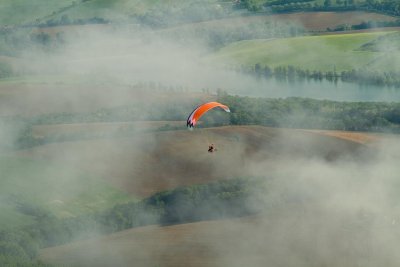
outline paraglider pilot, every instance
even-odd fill
[[[208,152],[212,153],[213,152],[216,150],[214,146],[214,144],[210,144],[212,145],[209,145]]]

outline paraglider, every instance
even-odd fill
[[[192,130],[200,118],[202,116],[207,112],[212,109],[217,107],[221,108],[227,112],[231,112],[230,111],[229,107],[220,103],[216,102],[209,102],[199,106],[195,109],[192,112],[189,116],[187,120],[187,125],[188,129]],[[215,144],[211,144],[208,148],[208,152],[211,153],[217,150],[214,145]]]
[[[214,108],[219,107],[226,111],[226,112],[230,112],[230,111],[229,107],[220,103],[216,102],[209,102],[199,106],[194,110],[192,112],[189,116],[187,120],[187,126],[189,129],[193,129],[200,117],[204,115],[205,113]]]

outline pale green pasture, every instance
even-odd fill
[[[132,0],[128,1],[124,0],[93,0],[80,3],[71,8],[57,14],[55,14],[54,18],[60,17],[62,15],[68,15],[69,18],[74,19],[87,19],[97,17],[113,20],[122,18],[125,16],[146,14],[149,10],[160,9],[160,13],[164,9],[179,9],[183,7],[188,7],[197,1],[191,0],[145,0],[147,1],[139,0]],[[209,0],[205,2],[212,4],[218,0]]]
[[[133,0],[129,1],[123,0],[94,0],[82,2],[81,0],[2,0],[0,3],[0,25],[20,24],[33,22],[37,21],[44,22],[49,19],[58,18],[65,14],[74,19],[86,19],[96,17],[108,18],[112,19],[122,15],[144,14],[150,9],[157,7],[167,7],[176,8],[183,5],[189,6],[195,0],[148,0],[144,1],[140,0]],[[211,4],[216,2],[216,0],[208,0]]]
[[[359,47],[365,43],[369,42],[382,35],[387,34],[387,32],[371,32],[367,33],[337,34],[332,35],[310,36],[279,39],[241,41],[227,46],[221,49],[210,58],[231,65],[246,65],[253,66],[257,63],[274,67],[292,65],[303,69],[327,71],[336,69],[338,71],[356,69],[367,66],[381,70],[386,70],[395,64],[396,57],[387,57],[384,52],[360,51]],[[381,61],[384,56],[386,59],[384,64],[374,65]]]
[[[34,217],[23,214],[17,210],[16,206],[12,205],[9,203],[4,203],[5,200],[2,199],[0,202],[0,230],[9,229],[15,227],[28,225],[34,222]]]
[[[67,217],[100,210],[111,207],[116,204],[134,200],[134,197],[122,192],[108,184],[102,179],[76,169],[72,166],[64,166],[47,161],[41,160],[35,160],[12,156],[0,156],[0,228],[7,228],[17,226],[25,225],[33,222],[34,218],[29,212],[23,211],[21,207],[54,213],[57,217]]]
[[[62,8],[68,6],[72,4],[72,0],[0,0],[0,25],[19,24],[23,23],[34,22],[36,19],[51,15],[54,12],[56,12]]]
[[[66,85],[89,84],[94,84],[94,78],[100,83],[106,80],[105,79],[101,80],[98,76],[87,74],[83,75],[77,74],[66,74],[60,73],[62,74],[52,74],[24,75],[16,76],[5,78],[0,79],[0,85],[17,84],[30,84],[28,85],[36,84],[61,85],[65,84]]]

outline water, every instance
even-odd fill
[[[323,100],[346,101],[354,102],[359,101],[395,102],[400,102],[400,88],[389,87],[385,86],[363,85],[353,83],[343,82],[339,80],[336,82],[325,80],[298,80],[290,82],[286,80],[282,81],[273,78],[269,79],[260,78],[260,79],[249,78],[245,79],[230,88],[227,92],[231,94],[235,94],[243,96],[276,98],[297,97],[303,97]]]
[[[130,72],[130,78],[124,80],[133,84],[139,81],[153,81],[157,84],[170,85],[177,85],[187,88],[191,88],[196,91],[199,89],[205,89],[210,92],[215,92],[218,88],[230,94],[243,96],[275,98],[300,97],[310,98],[323,100],[346,101],[368,101],[391,102],[400,102],[400,88],[394,88],[385,86],[363,85],[353,83],[343,82],[339,80],[335,82],[324,79],[320,80],[309,79],[297,79],[294,81],[260,78],[233,71],[217,69],[208,66],[194,67],[185,67],[183,64],[181,69],[176,70],[167,66],[151,66],[152,71],[144,70],[142,67]]]

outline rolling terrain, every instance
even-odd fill
[[[350,217],[345,220],[339,217],[329,222],[319,216],[324,215],[330,217],[326,212],[319,210],[317,217],[313,210],[295,210],[297,207],[283,207],[282,211],[277,211],[272,214],[227,220],[208,221],[168,226],[149,226],[123,231],[96,239],[87,240],[41,250],[40,259],[46,263],[59,264],[69,266],[96,266],[103,267],[112,265],[118,267],[131,266],[132,262],[136,266],[260,266],[296,266],[300,267],[324,265],[331,266],[352,266],[352,264],[361,262],[363,266],[373,266],[385,257],[379,250],[369,251],[369,246],[374,247],[372,233],[366,239],[362,236],[368,233],[366,229],[357,227],[366,223],[362,219]],[[387,260],[388,266],[395,266],[398,257]],[[389,226],[382,224],[379,229],[383,230]],[[307,219],[306,215],[315,216],[314,219]],[[342,257],[335,257],[338,253]]]
[[[288,157],[306,156],[330,160],[334,160],[343,155],[356,155],[360,145],[356,143],[318,134],[305,132],[301,130],[282,129],[257,126],[230,126],[228,127],[175,131],[166,131],[138,134],[131,138],[89,140],[49,144],[17,152],[18,156],[49,161],[55,164],[65,164],[90,173],[102,180],[112,184],[117,188],[135,196],[145,197],[161,191],[172,189],[178,186],[205,183],[219,179],[226,179],[253,175],[251,166],[254,161],[267,161],[272,167],[275,161]],[[218,151],[212,154],[207,153],[209,143],[215,143]]]
[[[45,17],[49,15],[54,11],[65,7],[71,4],[71,0],[51,1],[46,0],[32,1],[28,2],[24,0],[3,0],[0,6],[0,25],[20,24],[33,22],[35,19]]]
[[[136,200],[133,196],[117,189],[105,181],[101,181],[89,173],[77,169],[72,166],[62,163],[49,165],[48,161],[40,160],[36,158],[29,159],[13,155],[1,153],[0,158],[0,169],[2,176],[0,183],[1,204],[0,205],[0,230],[11,229],[29,225],[34,223],[38,214],[50,214],[59,218],[65,218],[72,217],[90,212],[103,210],[117,204]]]
[[[118,203],[150,196],[155,193],[183,186],[206,183],[218,180],[255,175],[257,171],[253,170],[253,165],[262,162],[276,171],[275,163],[283,158],[310,157],[333,161],[344,156],[356,157],[363,148],[362,144],[376,141],[378,137],[371,134],[333,131],[312,131],[272,128],[257,126],[232,126],[212,128],[199,128],[192,131],[183,130],[171,131],[158,131],[159,127],[166,125],[184,129],[184,122],[159,122],[67,124],[59,125],[38,125],[33,128],[33,134],[39,137],[99,132],[104,133],[115,133],[127,127],[134,127],[135,132],[126,137],[112,138],[96,138],[52,143],[8,153],[8,157],[2,157],[3,174],[7,174],[7,179],[2,180],[3,193],[11,199],[2,206],[3,213],[8,215],[3,227],[24,221],[29,223],[29,217],[17,207],[27,202],[54,213],[60,217],[74,216],[83,212],[100,210]],[[215,143],[218,151],[212,154],[207,152],[209,143]],[[44,185],[49,189],[48,194],[37,195]],[[23,200],[20,193],[25,191]]]
[[[367,144],[378,145],[378,138],[368,134],[327,131],[310,131],[249,126],[200,129],[192,132],[178,131],[155,133],[152,142],[157,144],[147,151],[148,143],[139,151],[146,154],[139,163],[140,173],[131,168],[130,175],[125,177],[125,188],[143,196],[158,191],[185,185],[208,182],[217,179],[228,179],[235,176],[250,176],[259,175],[276,178],[266,180],[269,189],[264,196],[268,208],[263,213],[253,216],[227,220],[207,221],[165,226],[153,225],[126,230],[94,239],[80,241],[41,250],[39,258],[46,263],[63,264],[70,266],[129,266],[133,263],[137,266],[262,266],[268,265],[301,266],[337,265],[348,266],[362,262],[364,266],[373,266],[387,255],[378,249],[370,251],[371,247],[376,248],[376,238],[383,238],[380,233],[397,233],[394,226],[398,219],[394,213],[385,214],[363,206],[364,201],[371,201],[365,187],[360,191],[360,183],[367,177],[359,177],[358,165],[370,164],[376,147]],[[212,154],[206,153],[207,143],[211,140],[217,144],[218,151]],[[346,204],[353,197],[360,197],[361,202],[353,206]],[[397,258],[390,258],[387,266],[395,266]],[[45,151],[35,150],[43,156]],[[143,180],[132,183],[138,177]],[[323,169],[326,176],[320,175]],[[264,205],[259,202],[252,205]],[[394,250],[385,250],[390,254]],[[288,198],[282,203],[281,198]]]
[[[0,7],[0,12],[1,16],[0,25],[8,25],[28,23],[46,23],[46,21],[58,21],[62,20],[66,23],[80,19],[102,18],[112,22],[130,21],[133,22],[132,18],[140,19],[146,16],[159,18],[163,19],[163,16],[183,16],[179,19],[184,20],[184,24],[191,21],[204,21],[221,17],[232,16],[230,17],[240,16],[242,13],[250,15],[241,19],[244,23],[253,23],[270,16],[252,16],[251,12],[247,13],[233,8],[232,2],[228,1],[223,1],[211,0],[201,4],[195,1],[183,1],[179,0],[159,1],[126,1],[120,0],[109,2],[102,0],[74,1],[66,0],[54,2],[47,0],[39,0],[28,4],[20,0],[15,1],[5,0]],[[302,24],[306,29],[319,31],[328,29],[328,27],[333,28],[341,24],[358,24],[364,21],[391,21],[395,20],[393,17],[386,15],[361,11],[333,12],[299,12],[291,14],[274,15],[275,19],[290,21]],[[224,22],[223,18],[219,24],[223,23],[230,24],[239,18],[229,18]],[[206,14],[196,14],[190,9],[195,9]],[[313,1],[319,5],[323,5],[323,1]],[[11,13],[18,14],[18,16],[10,16]],[[36,12],[28,12],[33,9]],[[174,21],[172,17],[168,20]]]
[[[384,86],[396,84],[400,59],[398,17],[379,0],[315,0],[295,2],[291,0],[206,1],[190,0],[3,0],[0,4],[0,266],[7,266],[172,266],[191,266],[378,267],[399,267],[400,259],[397,249],[400,245],[399,165],[400,151],[398,136],[383,132],[400,133],[400,106],[394,102],[377,102],[376,95],[385,95]],[[310,85],[335,97],[345,82],[356,83],[361,81],[378,87],[359,90],[368,102],[337,102],[302,89]],[[187,131],[185,118],[193,107],[208,101],[218,101],[229,106],[231,113],[213,111],[204,116],[193,131]],[[354,70],[368,71],[364,80],[345,74]],[[366,26],[367,20],[385,28],[350,31]],[[354,101],[353,91],[344,89],[343,101]],[[389,88],[387,99],[399,99],[397,89]],[[291,75],[279,77],[279,67],[286,68]],[[206,152],[210,143],[216,145],[215,153]],[[295,74],[295,67],[310,71]],[[260,98],[254,98],[256,91],[263,91]],[[379,10],[381,14],[359,10]],[[377,78],[375,85],[368,77]]]
[[[390,71],[397,61],[398,52],[392,51],[389,58],[386,51],[381,51],[377,52],[362,50],[361,46],[391,32],[379,32],[359,33],[339,34],[315,36],[297,37],[281,39],[251,40],[234,43],[223,48],[214,55],[216,60],[229,62],[232,64],[244,64],[249,66],[253,66],[257,63],[272,67],[289,65],[312,71],[318,70],[327,71],[340,71],[363,68],[368,66],[371,69],[382,71]],[[380,63],[385,59],[385,67]]]
[[[347,12],[298,12],[283,14],[270,14],[246,16],[220,19],[216,20],[211,20],[202,22],[190,23],[174,27],[180,29],[191,28],[222,27],[229,27],[233,28],[239,25],[248,24],[266,23],[270,21],[279,21],[289,23],[294,23],[305,28],[307,31],[316,32],[325,31],[329,28],[333,29],[337,26],[343,24],[354,25],[369,21],[395,21],[397,18],[390,16],[381,14],[358,11],[351,11]]]
[[[303,27],[308,31],[318,33],[322,33],[329,28],[333,29],[337,26],[345,24],[350,25],[356,25],[363,22],[374,21],[387,22],[396,20],[396,18],[388,15],[358,11],[349,11],[347,12],[299,12],[284,14],[268,14],[245,16],[234,16],[226,18],[208,20],[197,22],[187,23],[158,30],[160,33],[177,30],[182,31],[189,31],[208,30],[220,28],[223,29],[233,29],[240,26],[247,25],[262,25],[273,21],[296,24]],[[103,31],[112,30],[114,26],[110,24],[74,25],[64,26],[45,27],[34,29],[33,32],[41,32],[53,35],[60,32],[71,33],[84,33],[92,30]],[[139,25],[132,24],[131,28]]]
[[[227,264],[231,266],[241,266],[250,260],[258,266],[264,262],[262,252],[263,248],[259,247],[247,254],[241,254],[241,260],[235,262],[229,259],[233,254],[247,246],[258,246],[259,240],[250,240],[245,244],[237,242],[238,235],[244,237],[243,231],[250,227],[254,227],[261,222],[260,217],[217,221],[210,221],[162,227],[156,226],[150,226],[124,231],[97,239],[83,241],[57,247],[42,250],[40,257],[42,261],[57,264],[65,264],[69,266],[121,266],[127,266],[133,262],[138,266],[223,266]],[[237,244],[236,250],[231,248],[230,241]]]

